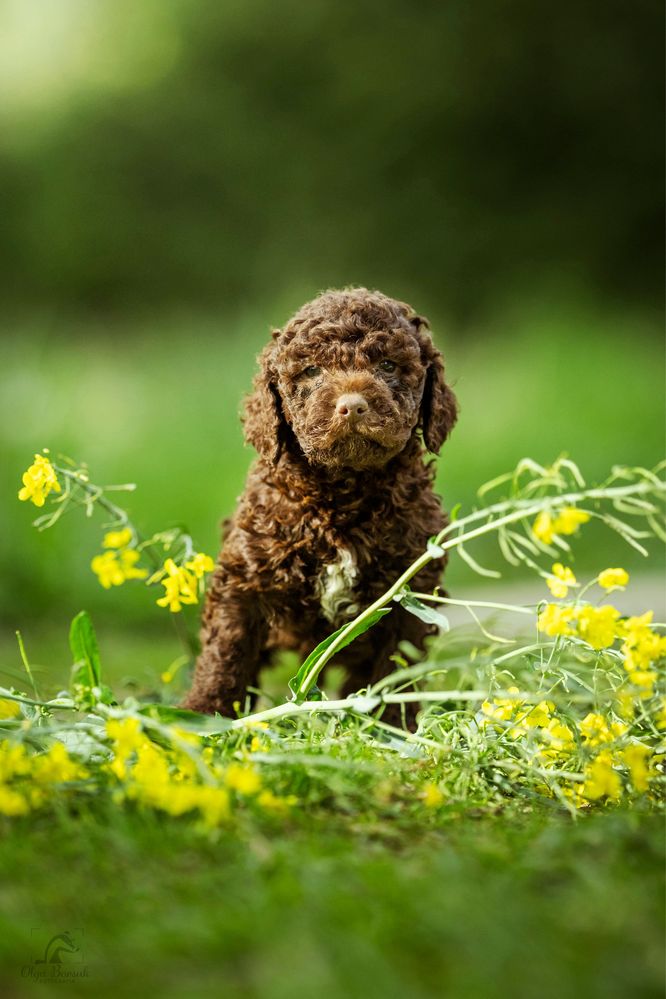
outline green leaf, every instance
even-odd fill
[[[101,674],[101,664],[95,631],[90,617],[86,611],[80,611],[73,620],[71,624],[69,638],[70,647],[74,662],[71,679],[73,684],[79,684],[87,688],[91,688],[100,684]]]
[[[330,635],[315,647],[301,666],[296,674],[289,682],[289,687],[298,703],[302,702],[311,691],[301,690],[301,686],[314,664],[328,649],[348,626],[346,624]],[[340,651],[375,624],[380,619],[391,611],[391,607],[377,609],[371,616],[358,622],[345,638],[336,651]]]
[[[433,624],[445,631],[448,631],[450,626],[447,618],[441,613],[425,604],[408,591],[404,591],[399,595],[398,600],[402,607],[415,616],[426,623]]]

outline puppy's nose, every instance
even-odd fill
[[[369,407],[365,398],[360,393],[348,393],[340,396],[337,401],[336,406],[336,410],[337,414],[353,423],[359,419],[368,411]]]

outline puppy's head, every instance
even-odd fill
[[[273,339],[260,356],[261,369],[245,408],[245,432],[247,440],[266,458],[275,462],[284,447],[297,447],[312,465],[363,470],[381,467],[402,451],[414,433],[420,430],[427,450],[437,453],[457,419],[456,399],[445,382],[442,358],[429,335],[427,322],[407,305],[378,293],[359,288],[326,292],[301,308],[282,330],[274,330]]]

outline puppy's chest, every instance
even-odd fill
[[[331,623],[354,616],[360,610],[354,591],[359,582],[359,570],[355,553],[351,547],[341,546],[334,561],[324,562],[316,578],[315,590],[322,616]]]

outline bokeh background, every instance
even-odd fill
[[[67,621],[83,606],[93,613],[113,675],[145,685],[179,653],[172,623],[140,584],[103,592],[88,567],[99,546],[102,521],[75,515],[44,535],[29,527],[34,509],[16,501],[21,472],[44,445],[88,462],[93,481],[138,483],[126,503],[145,532],[183,522],[206,552],[216,553],[219,519],[231,511],[252,455],[243,445],[237,413],[262,343],[301,303],[326,287],[362,283],[406,300],[429,317],[461,403],[461,420],[439,463],[438,483],[447,505],[474,503],[475,488],[527,455],[546,463],[567,451],[594,480],[617,462],[653,466],[664,454],[662,299],[663,250],[662,7],[654,1],[539,4],[524,0],[434,3],[429,0],[374,0],[352,5],[320,0],[192,2],[188,0],[0,0],[0,309],[0,628],[0,668],[5,682],[18,675],[17,627],[45,685],[63,683],[67,672]],[[576,565],[582,572],[620,563],[638,571],[640,558],[590,528]],[[469,570],[453,563],[449,588],[466,587]]]

